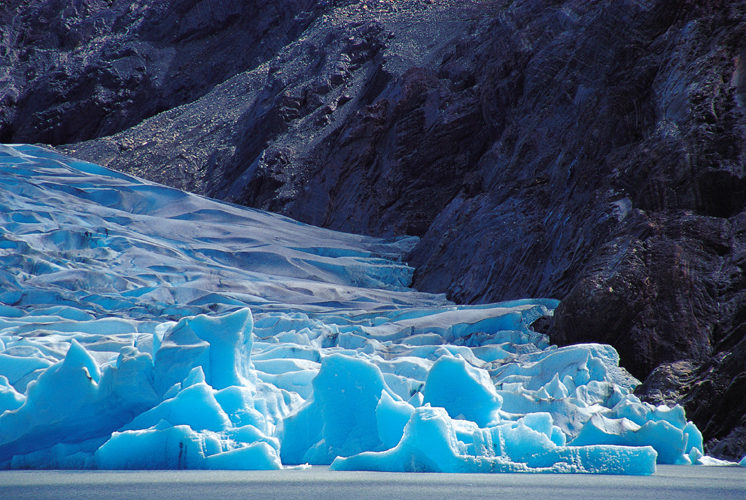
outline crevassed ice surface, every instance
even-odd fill
[[[533,299],[477,306],[457,306],[440,296],[409,290],[413,270],[401,260],[417,238],[384,240],[318,229],[280,216],[202,198],[27,145],[0,145],[0,464],[1,468],[198,469],[272,469],[301,464],[330,464],[333,470],[480,472],[584,472],[652,474],[656,463],[703,463],[701,434],[680,408],[652,407],[631,394],[637,381],[618,365],[618,355],[610,346],[591,344],[559,348],[529,326],[541,316],[551,316],[558,301]]]

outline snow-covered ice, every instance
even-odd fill
[[[330,464],[333,470],[477,472],[521,471],[652,474],[657,463],[704,464],[701,433],[686,417],[682,408],[652,407],[631,394],[638,382],[619,366],[618,354],[610,346],[591,344],[558,348],[529,326],[538,318],[551,315],[558,301],[540,298],[476,306],[458,306],[439,296],[408,289],[413,270],[401,260],[417,238],[378,239],[317,229],[277,215],[205,199],[27,145],[0,145],[0,468],[199,469],[272,469],[301,464]]]

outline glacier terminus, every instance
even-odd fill
[[[434,472],[566,472],[650,475],[658,464],[729,465],[703,454],[702,434],[679,407],[651,406],[632,394],[639,382],[620,366],[617,352],[608,345],[586,344],[559,348],[531,326],[537,319],[553,315],[556,299],[528,299],[468,307],[409,288],[413,271],[401,258],[418,242],[414,237],[383,239],[341,233],[306,225],[279,215],[220,202],[139,179],[30,145],[0,145],[0,469],[267,469],[329,465],[331,470]]]

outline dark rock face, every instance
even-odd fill
[[[698,367],[686,361],[660,365],[636,391],[645,400],[654,404],[681,404],[685,407],[688,417],[696,423],[706,438],[706,451],[712,455],[735,459],[746,455],[746,361],[746,338],[729,351],[723,351]]]
[[[234,2],[215,0],[37,2],[4,3],[1,55],[7,63],[0,75],[0,140],[65,143],[61,151],[174,186],[238,203],[288,214],[302,221],[341,230],[385,236],[407,234],[422,236],[408,260],[416,267],[414,286],[423,291],[444,292],[457,302],[476,303],[542,295],[563,299],[548,331],[555,343],[606,342],[618,349],[624,366],[640,379],[650,376],[638,393],[652,402],[682,402],[717,456],[737,458],[746,453],[746,350],[746,157],[746,1],[700,1],[690,0],[440,1]]]
[[[322,169],[311,176],[298,197],[287,210],[289,214],[318,225],[343,228],[349,231],[383,235],[402,234],[423,235],[435,217],[461,189],[461,183],[453,183],[475,169],[477,159],[488,146],[476,92],[465,90],[456,95],[429,70],[414,67],[395,80],[376,98],[375,102],[363,108],[341,127],[334,141],[315,150],[327,159]],[[323,211],[305,215],[306,207],[324,207]],[[417,153],[412,153],[411,144],[417,144]]]
[[[7,142],[43,142],[56,145],[109,135],[130,127],[155,114],[201,97],[217,84],[268,59],[304,29],[316,14],[310,0],[231,2],[207,0],[144,0],[139,2],[94,0],[67,1],[55,0],[8,0],[0,8],[0,29],[4,70],[0,90],[0,140]]]
[[[720,275],[724,267],[731,273],[738,269],[725,259],[731,252],[732,225],[729,220],[683,214],[670,214],[666,217],[640,216],[636,226],[625,227],[627,234],[615,238],[601,246],[591,262],[583,270],[557,314],[555,341],[571,343],[600,339],[617,347],[629,371],[643,378],[660,363],[684,359],[701,362],[712,356],[716,325],[712,320],[719,315],[717,300],[727,277]]]

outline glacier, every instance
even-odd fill
[[[552,315],[558,300],[532,299],[470,306],[452,304],[443,296],[408,289],[413,271],[402,258],[418,241],[413,237],[383,239],[340,233],[306,225],[282,216],[220,202],[152,183],[31,145],[0,145],[0,469],[276,469],[328,464],[331,470],[454,472],[566,472],[649,475],[660,464],[721,464],[703,454],[702,435],[680,407],[650,406],[632,394],[638,382],[621,367],[614,348],[596,343],[558,348],[530,326],[538,319]]]

